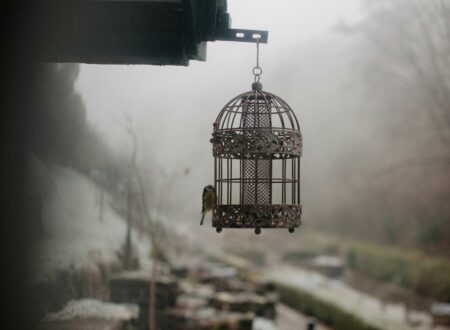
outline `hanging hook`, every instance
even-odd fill
[[[256,50],[257,48],[256,57],[256,66],[259,67],[259,49],[260,39],[260,35],[256,35]]]
[[[262,90],[262,85],[260,82],[260,76],[262,75],[263,71],[259,64],[259,48],[261,36],[262,35],[256,34],[252,36],[256,39],[256,65],[257,66],[253,67],[252,72],[254,76],[254,82],[252,85],[252,89],[255,90]]]

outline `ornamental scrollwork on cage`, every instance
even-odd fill
[[[226,157],[240,159],[247,159],[260,158],[271,154],[271,158],[288,158],[301,156],[302,152],[302,134],[298,131],[290,131],[282,129],[246,129],[244,130],[223,130],[212,133],[213,137],[210,141],[213,143],[213,155],[217,157]]]
[[[287,228],[285,227],[293,228],[301,226],[301,219],[302,209],[301,205],[219,205],[214,208],[213,226],[223,228]]]

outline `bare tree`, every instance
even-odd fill
[[[327,219],[338,218],[335,233],[343,229],[342,233],[397,245],[420,247],[426,250],[439,249],[441,253],[447,254],[442,246],[448,246],[448,221],[450,213],[447,202],[450,191],[447,183],[450,170],[450,2],[446,0],[362,0],[365,16],[360,22],[345,29],[357,40],[355,56],[362,70],[362,82],[368,91],[364,104],[364,118],[367,122],[369,142],[364,155],[367,160],[358,160],[357,166],[341,166],[342,173],[336,176],[335,190],[339,190],[342,185],[346,186],[346,194],[340,194],[338,203],[322,216],[327,226],[331,227]]]
[[[400,104],[404,107],[415,108],[427,114],[441,143],[441,148],[447,152],[450,151],[450,2],[446,0],[388,0],[372,1],[364,0],[367,17],[363,22],[353,29],[362,33],[367,43],[368,52],[370,59],[367,63],[367,80],[370,80],[372,88],[384,90],[385,95],[391,96],[391,102],[401,99],[396,105]]]
[[[150,215],[148,202],[149,200],[144,179],[137,164],[138,144],[137,136],[133,128],[131,117],[125,116],[123,122],[118,121],[119,124],[131,138],[132,142],[131,167],[131,176],[135,179],[139,188],[136,189],[137,205],[139,211],[143,216],[145,220],[141,229],[145,231],[150,237],[152,249],[152,266],[149,292],[150,296],[149,307],[149,330],[156,330],[155,308],[156,302],[156,289],[157,271],[159,260],[164,258],[165,254],[163,250],[163,245],[161,238],[158,220],[162,217],[162,212],[165,206],[165,202],[168,198],[172,184],[178,176],[172,174],[169,178],[161,171],[160,176],[165,178],[163,187],[161,187],[158,202],[156,206],[156,213],[153,217]],[[127,241],[128,243],[131,227],[131,223],[128,228]],[[187,175],[190,171],[186,168],[181,174]]]

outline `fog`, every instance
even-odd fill
[[[193,328],[205,320],[199,316],[214,300],[218,305],[206,309],[212,329],[222,317],[233,323],[228,303],[222,304],[221,299],[233,297],[255,325],[262,321],[284,330],[306,328],[310,315],[323,322],[318,329],[434,329],[441,321],[435,311],[448,313],[450,300],[450,2],[446,0],[382,0],[308,1],[227,0],[233,28],[269,30],[268,43],[259,45],[263,90],[277,95],[288,103],[298,118],[303,140],[300,180],[302,209],[295,205],[284,205],[268,216],[250,213],[245,217],[262,220],[302,215],[300,228],[261,229],[212,228],[210,212],[200,227],[203,188],[214,183],[214,162],[211,140],[215,118],[230,99],[251,89],[257,49],[254,43],[208,41],[206,62],[191,60],[188,66],[122,65],[99,65],[75,63],[37,63],[33,52],[16,55],[37,45],[22,45],[35,37],[32,32],[18,41],[13,53],[6,100],[9,107],[5,142],[6,194],[12,214],[4,218],[11,227],[3,250],[7,253],[6,285],[16,282],[9,290],[16,314],[30,314],[29,322],[52,322],[49,313],[60,311],[70,300],[88,297],[101,301],[79,301],[82,310],[100,302],[137,303],[141,309],[139,329],[155,329],[154,323],[186,320],[195,314]],[[114,301],[112,278],[117,275],[129,284],[118,301]],[[273,133],[289,151],[298,148],[299,136]],[[126,291],[134,285],[139,280],[143,288],[129,295],[143,300],[129,302]],[[185,10],[183,2],[168,2],[167,13]],[[270,201],[280,200],[278,182],[271,182]],[[144,3],[153,16],[160,3]],[[281,166],[265,165],[275,178]],[[295,174],[285,179],[294,188]],[[256,310],[255,300],[269,310]],[[295,173],[293,165],[288,165],[288,172]],[[259,177],[248,185],[259,184]]]
[[[431,5],[419,0],[412,3],[399,0],[374,5],[367,1],[328,2],[286,1],[282,5],[268,1],[230,1],[229,10],[232,14],[234,27],[270,30],[269,43],[261,45],[260,63],[263,69],[261,80],[265,89],[283,98],[294,110],[299,119],[304,141],[304,154],[302,158],[302,177],[303,231],[309,228],[351,238],[359,238],[447,254],[442,248],[448,245],[448,170],[449,140],[448,117],[448,29],[444,23],[448,13],[446,2],[437,0]],[[192,61],[188,67],[82,65],[76,87],[85,102],[87,119],[113,151],[126,159],[132,152],[132,141],[120,124],[128,117],[137,136],[137,161],[148,183],[150,207],[156,208],[162,198],[162,222],[172,227],[189,231],[194,235],[216,239],[215,233],[207,227],[197,227],[202,187],[213,182],[213,162],[210,139],[213,121],[226,102],[238,94],[249,89],[253,78],[251,72],[256,60],[254,43],[209,42],[207,62]],[[421,21],[413,21],[414,14],[421,16]]]
[[[191,169],[190,176],[178,178],[171,188],[171,199],[168,203],[169,221],[178,226],[197,225],[202,187],[213,181],[213,166],[210,139],[212,131],[212,123],[220,110],[228,100],[240,93],[250,89],[253,78],[251,70],[255,63],[256,49],[254,44],[231,42],[216,42],[208,44],[207,62],[192,61],[188,67],[122,66],[83,65],[76,85],[86,104],[88,120],[94,124],[110,146],[119,153],[130,154],[130,140],[117,122],[123,119],[124,113],[130,116],[138,136],[138,163],[152,173],[155,185],[166,185],[165,181],[158,180],[158,170],[169,176],[175,175],[187,167]],[[355,82],[357,74],[351,70],[352,57],[348,50],[353,40],[335,31],[339,22],[356,23],[361,17],[358,1],[347,1],[343,3],[296,1],[284,2],[282,6],[269,1],[229,2],[229,10],[233,15],[233,26],[243,28],[266,29],[270,31],[268,44],[261,45],[261,65],[264,71],[261,80],[265,89],[285,99],[295,111],[300,121],[305,143],[302,162],[303,192],[305,208],[305,224],[312,217],[310,205],[320,196],[323,187],[333,174],[336,157],[352,143],[356,142],[352,137],[363,131],[358,113],[360,90]]]
[[[420,85],[427,83],[416,67],[404,58],[415,56],[418,64],[427,59],[427,50],[415,47],[426,45],[427,38],[421,41],[403,38],[406,46],[397,43],[398,33],[396,29],[403,20],[412,33],[416,27],[408,23],[412,10],[400,1],[394,6],[406,8],[393,15],[380,16],[383,10],[389,10],[389,3],[371,6],[369,2],[287,1],[281,5],[268,1],[229,2],[234,27],[270,30],[269,43],[261,45],[262,82],[265,89],[285,99],[298,116],[304,138],[304,155],[302,159],[302,194],[304,227],[318,227],[342,234],[357,235],[384,240],[393,222],[395,232],[403,232],[408,218],[416,224],[435,216],[445,220],[442,202],[434,203],[448,194],[441,174],[427,179],[427,174],[448,169],[448,147],[435,139],[440,132],[433,123],[434,110],[425,111],[430,104]],[[86,105],[88,119],[115,152],[124,156],[131,154],[131,141],[119,124],[128,115],[138,138],[138,164],[145,172],[155,195],[170,182],[170,199],[164,206],[165,222],[180,228],[197,226],[201,188],[213,181],[213,172],[210,139],[213,121],[221,108],[234,96],[249,89],[252,79],[251,69],[255,64],[255,45],[235,42],[209,42],[207,62],[192,61],[188,67],[82,65],[76,85]],[[416,244],[418,235],[414,229],[407,236],[406,245]],[[430,66],[425,61],[422,70],[430,70],[429,79],[437,80]],[[195,230],[203,235],[213,234],[203,227]],[[438,215],[429,214],[430,208],[438,208]],[[421,186],[427,197],[422,197],[416,186]],[[438,37],[435,41],[438,48],[444,43]],[[190,173],[187,177],[179,174],[188,168]],[[427,230],[437,232],[434,223]],[[414,210],[413,205],[419,205],[420,210]]]

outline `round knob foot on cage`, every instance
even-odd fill
[[[222,228],[221,227],[217,227],[216,230],[217,233],[221,233],[222,232]]]
[[[256,227],[255,230],[255,234],[258,235],[261,233],[261,228],[260,227]]]
[[[295,229],[296,228],[292,227],[288,229],[289,233],[294,233],[295,231]]]

